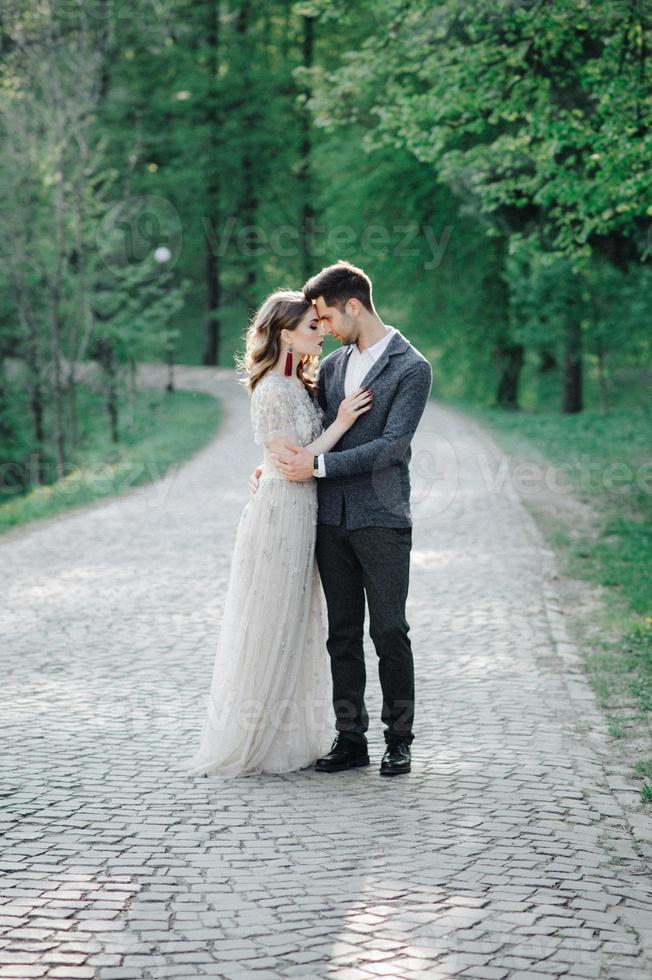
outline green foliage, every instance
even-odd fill
[[[320,189],[317,206],[323,233],[317,240],[316,268],[345,257],[364,268],[373,278],[375,303],[386,321],[400,327],[433,362],[436,394],[471,391],[478,397],[488,394],[495,378],[489,370],[496,325],[482,289],[478,289],[478,278],[492,279],[492,253],[483,246],[484,234],[472,217],[460,214],[456,202],[448,188],[433,181],[432,171],[407,152],[384,148],[361,155],[362,132],[351,127],[344,142],[337,134],[320,136],[320,151],[314,167]],[[486,368],[478,372],[479,362]]]
[[[102,364],[107,425],[118,439],[131,394],[123,379],[137,361],[176,357],[232,366],[251,312],[273,287],[300,286],[306,274],[343,256],[371,273],[380,315],[403,330],[433,361],[436,396],[534,407],[558,407],[568,382],[563,366],[576,345],[589,405],[609,411],[620,403],[619,376],[650,364],[650,264],[646,260],[649,219],[650,14],[640,4],[518,0],[431,4],[424,0],[292,1],[180,0],[172,5],[116,0],[15,1],[3,16],[3,57],[0,63],[0,192],[6,204],[0,245],[0,358],[19,358],[25,368],[4,391],[1,409],[6,459],[36,452],[43,464],[64,471],[78,441],[75,401],[76,364],[91,357]],[[157,263],[153,254],[167,248],[167,260]]]
[[[125,421],[121,443],[117,446],[111,442],[103,417],[102,400],[98,390],[80,384],[78,393],[81,423],[79,447],[67,473],[62,479],[52,479],[40,485],[22,479],[22,493],[10,492],[19,489],[17,485],[11,486],[8,477],[12,471],[3,466],[2,496],[0,500],[0,531],[43,517],[49,517],[68,509],[106,496],[124,492],[143,483],[161,480],[170,466],[181,463],[207,442],[219,423],[221,411],[214,398],[194,392],[180,391],[173,392],[138,391],[133,407],[133,415]],[[29,478],[28,460],[18,455],[14,459],[14,472],[20,467]]]
[[[648,760],[637,763],[635,767],[635,773],[643,779],[641,790],[641,798],[643,802],[648,803],[652,802],[652,760]]]
[[[470,198],[500,229],[539,237],[545,250],[555,250],[577,261],[608,240],[630,256],[646,254],[650,212],[652,143],[649,51],[652,40],[652,15],[645,5],[564,0],[545,3],[474,1],[433,5],[426,0],[371,0],[358,6],[367,11],[368,37],[344,56],[341,66],[326,74],[315,103],[320,125],[333,126],[367,120],[366,145],[404,146],[437,170],[438,175],[462,196]],[[328,22],[336,14],[347,17],[345,5],[324,0],[316,5]]]
[[[316,1],[300,8],[318,15],[323,30],[340,42],[339,57],[313,69],[313,108],[317,127],[341,142],[355,138],[366,155],[408,153],[431,169],[433,184],[446,184],[457,203],[457,214],[474,217],[478,247],[472,251],[475,272],[491,251],[486,235],[498,239],[491,274],[479,277],[483,323],[467,321],[456,355],[459,363],[472,366],[465,394],[479,396],[478,378],[493,379],[498,403],[519,405],[523,352],[538,351],[545,361],[564,368],[559,400],[566,412],[582,409],[582,363],[587,354],[596,357],[601,372],[600,397],[604,408],[609,404],[609,361],[624,354],[631,363],[649,363],[650,294],[648,257],[650,241],[651,76],[648,53],[652,39],[652,18],[645,6],[615,2],[600,4],[563,0],[550,3],[477,0],[433,5],[425,0],[366,0],[352,9],[342,2]],[[410,287],[419,291],[419,278]]]

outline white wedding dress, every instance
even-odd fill
[[[265,446],[263,471],[257,491],[244,508],[237,531],[204,724],[198,749],[185,768],[192,774],[216,774],[227,777],[251,774],[288,772],[307,767],[330,749],[336,721],[332,707],[330,663],[326,645],[326,608],[315,557],[317,498],[316,478],[303,482],[287,480],[275,467],[268,445],[276,435],[286,435],[298,445],[309,445],[322,431],[322,411],[299,380],[269,371],[257,385],[249,402],[255,443]]]

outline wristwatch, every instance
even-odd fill
[[[317,454],[313,458],[313,474],[314,476],[318,476],[319,470],[319,461],[318,463],[319,458]]]

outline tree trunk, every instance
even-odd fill
[[[88,146],[85,139],[79,139],[78,143],[80,147],[78,155],[80,168],[75,174],[76,188],[72,203],[75,241],[73,267],[76,274],[74,278],[77,294],[75,303],[76,315],[71,318],[68,340],[68,349],[70,353],[67,381],[68,421],[69,440],[72,447],[76,449],[79,442],[77,412],[76,363],[82,340],[86,336],[89,320],[89,285],[87,281],[86,247],[83,232],[86,217],[84,202],[84,183],[88,159]]]
[[[43,409],[43,394],[40,379],[34,379],[30,386],[30,411],[32,419],[32,425],[34,436],[39,448],[39,456],[41,455],[44,438]]]
[[[32,428],[37,449],[35,454],[32,454],[32,475],[31,482],[35,485],[41,485],[41,470],[43,459],[43,450],[45,438],[43,392],[42,375],[38,352],[38,346],[35,327],[31,313],[27,313],[28,332],[26,348],[26,361],[29,373],[29,399]]]
[[[135,424],[136,414],[137,380],[137,365],[133,357],[129,357],[128,364],[128,416],[127,425],[132,428]]]
[[[61,326],[57,308],[51,313],[51,340],[52,380],[54,443],[58,478],[62,479],[65,474],[65,461],[66,455],[63,408],[63,389],[61,363]],[[56,298],[53,302],[58,305]]]
[[[76,401],[77,391],[76,385],[77,381],[75,371],[75,362],[71,359],[66,382],[66,394],[68,411],[67,412],[69,437],[71,449],[76,449],[78,442],[77,399]]]
[[[258,106],[252,106],[250,92],[251,62],[250,51],[255,44],[250,35],[251,0],[242,0],[236,23],[236,30],[238,37],[238,46],[241,56],[242,85],[247,108],[244,114],[244,147],[241,164],[242,180],[242,189],[240,209],[243,228],[254,228],[259,204],[254,171],[254,162],[249,142],[252,135],[256,130],[256,120],[253,112],[249,111],[252,107],[256,113]],[[243,293],[248,313],[252,313],[256,305],[255,296],[255,289],[258,273],[256,256],[245,251],[244,256],[244,270]]]
[[[583,408],[582,385],[582,342],[581,321],[577,316],[573,316],[571,310],[565,333],[565,343],[563,377],[563,388],[562,413],[567,414],[581,412]]]
[[[29,474],[24,472],[17,465],[15,478],[12,474],[12,470],[17,461],[10,458],[11,448],[14,444],[16,433],[14,429],[13,418],[11,411],[12,401],[5,374],[5,355],[0,355],[0,462],[4,471],[0,487],[4,493],[14,492],[16,488],[23,489],[29,484]]]
[[[305,282],[312,273],[312,255],[309,249],[308,229],[313,227],[315,216],[315,212],[312,203],[311,156],[311,118],[305,101],[301,110],[301,139],[298,178],[302,203],[301,228],[301,265],[302,277]],[[313,64],[314,46],[314,19],[310,17],[303,17],[303,67],[307,69],[311,68]],[[310,97],[310,92],[307,88],[303,94],[306,101]]]
[[[97,357],[104,373],[105,391],[105,406],[109,420],[111,440],[116,445],[119,441],[118,412],[118,403],[115,365],[112,346],[111,342],[105,339],[99,339],[96,345]]]
[[[609,409],[609,396],[605,365],[605,355],[603,345],[601,340],[599,340],[597,350],[598,371],[601,406],[602,413],[607,413]]]
[[[218,228],[221,219],[219,170],[220,164],[220,139],[221,125],[217,87],[218,81],[220,16],[218,0],[206,0],[207,22],[206,40],[208,47],[206,110],[210,143],[208,156],[207,195],[210,223],[209,227]],[[220,307],[221,301],[220,256],[215,236],[205,235],[205,257],[204,262],[207,310],[202,365],[218,366],[220,351]]]
[[[64,202],[61,184],[58,184],[56,194],[55,226],[56,230],[56,259],[55,268],[50,288],[51,307],[48,320],[50,328],[50,345],[52,372],[52,387],[54,442],[58,480],[65,476],[66,460],[66,453],[63,405],[64,395],[62,372],[62,341],[63,325],[61,317],[61,299],[65,245],[64,214]]]
[[[498,362],[500,373],[495,402],[497,406],[512,410],[518,410],[519,387],[521,371],[523,366],[525,350],[522,344],[513,342],[504,337],[499,338],[495,350],[495,354]]]
[[[43,376],[37,331],[31,306],[31,298],[21,272],[16,271],[13,278],[18,320],[21,325],[25,338],[23,349],[29,376],[29,388],[30,412],[34,439],[37,445],[38,463],[36,471],[39,475],[45,438],[43,391]],[[40,483],[40,475],[36,480]]]
[[[514,339],[512,328],[512,314],[510,302],[510,287],[505,274],[508,240],[505,236],[489,238],[488,247],[491,253],[491,259],[481,285],[483,294],[486,298],[487,318],[487,327],[496,337],[493,353],[497,363],[499,375],[494,404],[499,407],[515,410],[519,408],[519,391],[520,377],[524,359],[524,346]]]
[[[219,256],[213,254],[210,240],[205,238],[205,267],[207,310],[204,349],[202,359],[202,365],[216,366],[219,362],[220,342],[220,319],[219,308],[221,300],[221,288],[219,266]]]
[[[539,353],[539,361],[538,368],[539,374],[544,374],[549,373],[557,369],[558,365],[556,354],[550,348],[542,348]]]

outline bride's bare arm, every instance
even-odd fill
[[[303,448],[310,451],[315,455],[330,451],[354,423],[358,417],[366,412],[373,406],[373,394],[370,389],[365,387],[358,389],[340,403],[336,420],[312,442]]]

